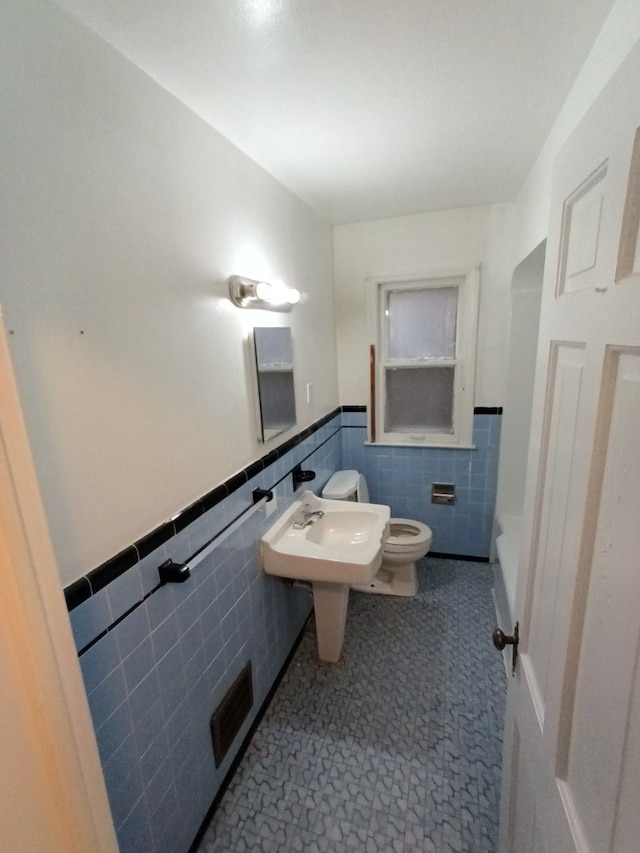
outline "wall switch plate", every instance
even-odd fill
[[[307,404],[310,404],[312,400],[312,383],[307,383],[306,386],[306,396]]]

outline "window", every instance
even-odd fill
[[[376,303],[370,315],[375,317],[375,370],[372,376],[372,392],[376,402],[370,409],[370,439],[378,443],[471,446],[479,272],[477,268],[466,273],[401,281],[378,281],[373,291]]]

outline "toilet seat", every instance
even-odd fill
[[[418,591],[418,584],[416,562],[424,557],[430,549],[432,540],[432,530],[425,524],[415,520],[403,518],[390,518],[388,536],[383,544],[382,559],[379,571],[369,583],[362,585],[355,585],[351,588],[362,592],[407,597],[414,597]],[[363,475],[355,469],[345,469],[332,474],[322,491],[322,497],[327,499],[352,501],[369,503],[369,494],[366,481]]]
[[[400,518],[390,518],[389,533],[384,545],[384,551],[390,553],[401,553],[405,551],[413,551],[430,545],[432,538],[432,530],[425,524],[415,520]]]

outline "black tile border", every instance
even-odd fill
[[[72,583],[64,591],[68,611],[70,612],[170,539],[207,511],[226,499],[235,491],[305,440],[348,408],[350,411],[357,407],[337,407],[317,421],[249,465],[184,509],[171,520],[162,524],[115,556]]]
[[[205,512],[222,502],[229,494],[226,484],[221,484],[202,497],[201,502]]]
[[[184,529],[197,519],[203,515],[205,511],[201,499],[199,499],[173,518],[173,523],[176,533],[177,533]]]
[[[503,412],[503,407],[486,407],[478,406],[474,408],[473,413],[481,415],[501,415]],[[341,407],[342,412],[350,412],[367,413],[367,405],[346,405]]]
[[[91,587],[87,577],[82,577],[71,584],[64,589],[64,593],[68,611],[70,611],[89,598],[91,594]]]
[[[235,491],[248,482],[248,477],[245,469],[224,482],[229,496]]]
[[[467,555],[446,553],[442,552],[435,552],[429,551],[426,558],[433,557],[431,558],[449,559],[463,561],[473,562],[490,563],[490,557],[483,557]]]
[[[210,509],[227,498],[235,491],[301,443],[340,414],[348,412],[366,412],[368,407],[361,405],[339,406],[277,447],[195,501],[175,516],[138,540],[64,589],[67,608],[70,612],[169,540]],[[475,407],[474,414],[502,415],[502,407]],[[484,561],[489,558],[475,558],[462,555],[437,554],[443,557]],[[364,429],[362,425],[340,425],[340,429]],[[311,453],[315,452],[318,448],[314,448]]]
[[[88,573],[87,578],[90,584],[92,594],[95,594],[120,576],[139,561],[138,552],[133,544],[119,553],[115,556]]]
[[[141,605],[162,586],[162,582],[160,582],[131,606],[128,610],[103,630],[78,651],[79,658],[98,642]],[[198,550],[186,559],[185,563],[191,562],[199,553],[207,548],[216,540],[224,535],[226,531],[247,513],[253,507],[249,506],[242,510],[236,517],[232,519],[210,539],[198,548]],[[336,426],[335,430],[320,444],[312,449],[304,458],[302,463],[308,459],[336,435],[342,427]],[[289,469],[274,485],[289,477],[293,469]],[[160,529],[164,532],[173,525],[165,525]],[[102,566],[93,571],[100,571]],[[104,565],[111,565],[111,561]],[[112,576],[111,580],[116,579]],[[94,589],[94,593],[98,590]]]
[[[140,559],[142,559],[154,551],[174,536],[176,531],[173,522],[169,521],[149,533],[134,543]]]

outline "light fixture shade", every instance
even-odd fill
[[[288,287],[282,284],[272,284],[267,282],[254,280],[239,276],[232,276],[228,282],[230,299],[236,306],[244,308],[265,308],[273,310],[288,310],[300,300],[300,293],[297,289]]]

